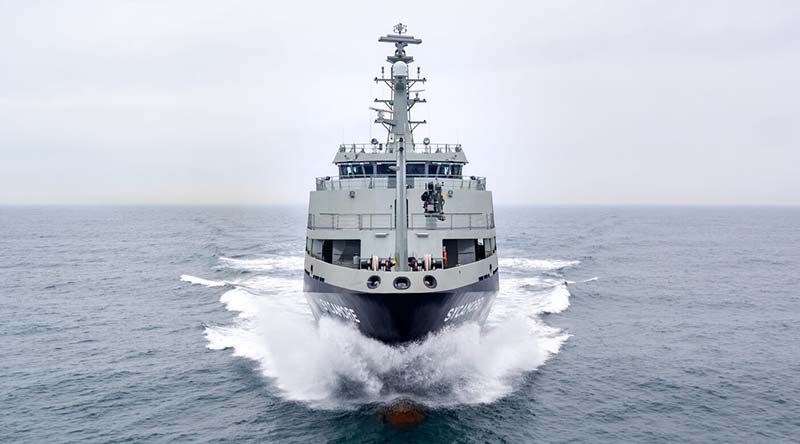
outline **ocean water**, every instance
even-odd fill
[[[254,207],[0,207],[0,442],[263,442],[300,443],[343,442],[540,443],[621,442],[774,443],[800,440],[800,208],[562,207],[498,208],[496,217],[502,288],[486,327],[468,325],[405,348],[386,347],[335,321],[314,323],[301,291],[305,217],[304,208]],[[425,420],[413,428],[396,428],[384,422],[379,412],[396,398],[410,398],[424,406]]]

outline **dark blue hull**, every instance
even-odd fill
[[[449,325],[455,325],[469,321],[483,323],[488,315],[493,301],[499,288],[499,277],[497,272],[490,277],[454,290],[425,293],[399,293],[383,294],[359,292],[342,288],[314,279],[306,273],[304,277],[304,289],[315,318],[327,315],[357,324],[360,331],[367,336],[391,344],[398,344],[422,339],[429,334]]]

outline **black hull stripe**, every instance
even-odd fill
[[[387,343],[395,344],[418,340],[448,325],[453,325],[468,321],[484,322],[488,314],[499,287],[499,274],[493,274],[492,276],[466,286],[454,290],[426,293],[397,293],[385,294],[360,292],[339,287],[314,279],[308,275],[304,275],[304,290],[314,315],[317,319],[326,315],[356,323],[363,334]]]

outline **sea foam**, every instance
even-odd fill
[[[499,261],[499,266],[501,269],[505,267],[518,270],[547,271],[558,270],[580,264],[580,261],[574,260],[542,259],[516,258],[501,258]]]
[[[236,269],[250,271],[296,270],[297,269],[302,270],[304,259],[299,256],[274,256],[276,257],[252,258],[239,258],[219,257],[220,266]]]
[[[209,280],[189,275],[182,275],[179,280],[193,284],[202,285],[208,287],[219,287],[227,284],[223,281],[219,281]]]
[[[569,290],[562,280],[533,275],[506,279],[501,274],[501,289],[485,327],[469,324],[443,330],[421,342],[399,347],[393,347],[363,336],[353,325],[327,318],[315,323],[301,290],[301,279],[273,276],[268,272],[241,282],[221,296],[220,300],[236,317],[231,325],[209,326],[204,330],[208,348],[216,350],[231,349],[234,355],[255,361],[261,374],[271,380],[278,394],[288,400],[304,402],[313,407],[329,409],[354,408],[365,403],[386,402],[399,397],[407,397],[430,406],[489,403],[508,395],[523,381],[525,375],[537,369],[558,351],[569,335],[559,329],[546,325],[539,316],[548,313],[559,313],[569,306]],[[281,259],[280,263],[303,263],[296,259]],[[297,275],[303,275],[299,265]]]

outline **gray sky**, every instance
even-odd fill
[[[434,142],[461,142],[471,163],[465,173],[486,176],[498,204],[800,204],[800,1],[637,1],[402,2],[402,15],[386,2],[146,1],[0,1],[0,203],[305,203],[316,176],[336,174],[330,163],[340,142],[364,142],[385,134],[366,107],[386,90],[371,81],[391,48],[376,41],[401,19],[424,44],[409,50],[429,80],[424,94],[429,101],[414,116],[431,122],[417,137],[429,135]]]

